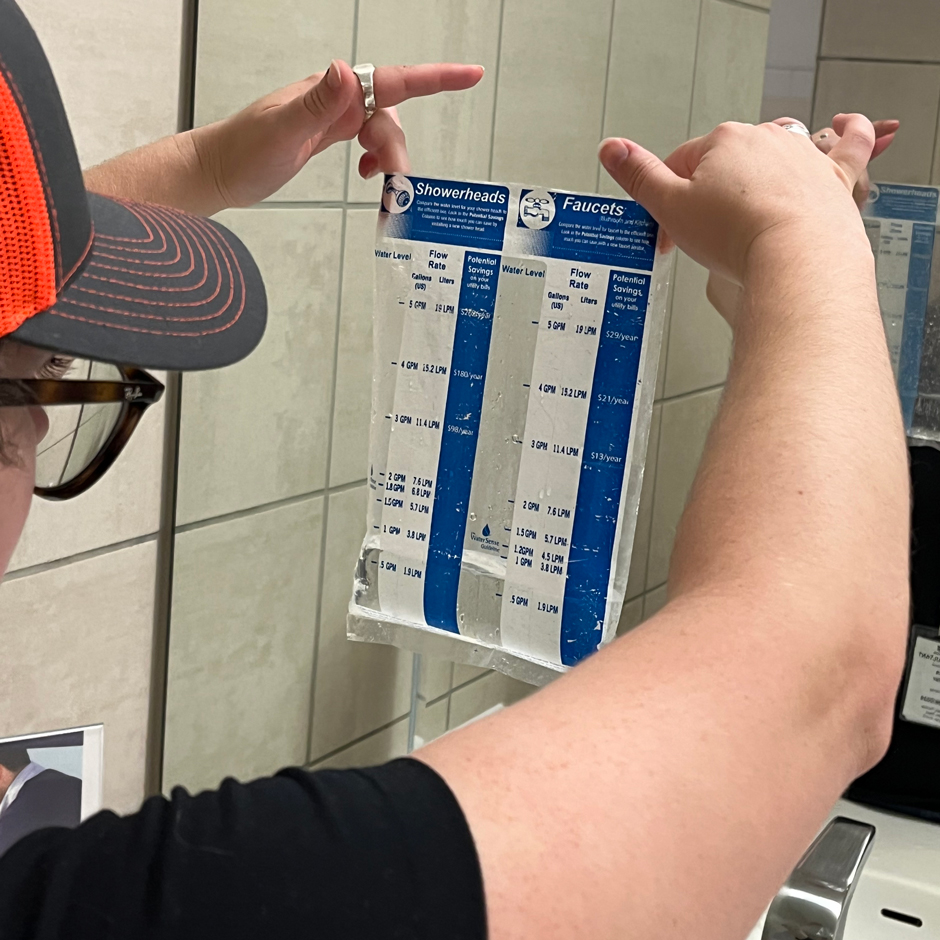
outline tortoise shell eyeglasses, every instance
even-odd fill
[[[37,449],[35,495],[52,500],[66,500],[84,493],[100,479],[122,452],[148,407],[160,400],[165,388],[157,379],[142,369],[74,359],[63,378],[0,379],[0,401],[3,407],[41,406],[46,411],[50,427]]]

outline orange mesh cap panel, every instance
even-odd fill
[[[15,98],[4,77],[0,71],[0,338],[12,332],[31,316],[52,306],[56,298],[54,247],[47,205],[31,141]]]

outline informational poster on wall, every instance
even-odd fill
[[[867,232],[875,255],[879,299],[888,347],[896,379],[906,426],[910,437],[915,440],[940,441],[940,239],[936,238],[940,188],[905,184],[874,183],[863,213]]]
[[[636,201],[523,186],[395,176],[387,178],[378,225],[370,473],[372,500],[349,621],[350,637],[424,649],[429,632],[455,639],[446,651],[432,643],[434,652],[536,681],[541,665],[554,672],[575,664],[614,636],[624,594],[643,471],[671,260],[657,252],[657,224]]]
[[[100,810],[102,806],[103,749],[103,725],[97,725],[52,732],[36,733],[0,739],[0,857],[21,839],[38,830],[50,827],[74,828],[82,821]]]

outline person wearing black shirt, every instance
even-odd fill
[[[907,473],[900,415],[878,307],[871,250],[851,195],[874,150],[875,130],[861,114],[834,119],[838,141],[825,156],[791,120],[755,126],[728,124],[679,148],[665,164],[630,140],[605,140],[599,156],[611,176],[654,215],[678,246],[713,273],[713,300],[734,329],[735,345],[726,391],[675,543],[668,603],[655,617],[534,696],[380,768],[310,773],[295,769],[245,785],[228,781],[217,791],[152,798],[133,816],[100,813],[75,829],[46,829],[23,838],[0,859],[0,938],[14,940],[302,937],[436,938],[689,937],[718,940],[745,936],[848,782],[876,761],[886,745],[907,630]],[[199,215],[264,198],[321,149],[357,134],[368,150],[359,171],[407,171],[403,136],[388,107],[411,95],[473,85],[482,70],[457,65],[375,70],[376,115],[367,121],[359,80],[343,61],[222,123],[130,153],[88,173],[86,194],[58,95],[38,43],[13,0],[0,0],[0,571],[9,561],[33,495],[73,496],[98,480],[161,387],[139,367],[190,369],[222,366],[250,353],[264,329],[264,291],[252,259],[232,234]],[[116,402],[115,430],[53,471],[41,443],[49,420],[42,408],[66,402]],[[74,365],[83,358],[125,364],[107,381]]]

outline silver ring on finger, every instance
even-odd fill
[[[788,123],[780,126],[784,129],[783,130],[804,136],[808,139],[812,140],[812,136],[808,130],[803,124],[797,123]]]
[[[370,63],[363,63],[353,66],[353,71],[356,75],[360,83],[362,90],[365,115],[364,121],[368,121],[373,115],[376,109],[376,102],[374,90],[374,78],[375,66]]]

